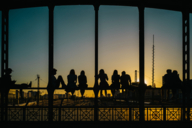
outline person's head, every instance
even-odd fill
[[[85,75],[85,73],[83,69],[80,74],[83,75]]]
[[[104,74],[104,70],[102,68],[99,72],[99,74]]]
[[[75,75],[75,73],[74,69],[71,69],[70,71],[70,75]]]
[[[170,74],[171,73],[171,69],[167,69],[167,74]]]
[[[14,71],[10,68],[9,67],[6,71],[6,74],[11,74],[12,71]]]
[[[124,72],[123,70],[122,75],[125,75],[125,71]]]
[[[55,75],[57,71],[55,68],[54,69],[53,67],[52,74]]]
[[[116,70],[114,70],[113,75],[117,75],[118,73],[118,71]]]
[[[174,69],[173,74],[177,75],[178,74],[176,70],[175,71]]]

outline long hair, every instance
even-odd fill
[[[81,75],[85,75],[85,73],[83,69],[80,74]]]
[[[71,69],[69,74],[71,75],[75,75],[75,73],[74,69]]]
[[[100,76],[102,74],[104,74],[104,70],[102,68],[99,72]]]
[[[117,70],[114,70],[113,75],[117,75],[118,74]]]

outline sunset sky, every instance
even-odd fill
[[[12,80],[17,80],[17,83],[26,83],[32,81],[32,87],[37,87],[37,82],[36,77],[38,73],[40,76],[40,87],[46,87],[48,82],[48,7],[34,7],[36,8],[19,9],[9,10],[9,67],[13,69]],[[95,19],[94,7],[90,5],[77,5],[75,6],[56,6],[54,10],[54,68],[58,69],[56,76],[61,75],[67,85],[67,76],[72,68],[74,69],[77,76],[80,75],[81,70],[84,70],[87,78],[89,88],[94,86],[94,69],[95,64],[94,59],[94,42],[95,44],[94,25]],[[132,82],[135,82],[135,70],[139,71],[139,15],[137,7],[125,6],[100,6],[99,11],[99,34],[98,38],[99,48],[98,61],[99,70],[103,68],[109,79],[107,83],[111,84],[111,77],[115,68],[120,76],[122,71],[124,71],[131,76]],[[148,86],[152,84],[152,55],[153,33],[155,38],[155,83],[157,87],[162,87],[162,77],[166,72],[167,69],[177,70],[182,81],[182,12],[145,8],[145,80]],[[93,96],[93,91],[86,91],[87,96]],[[190,36],[192,41],[192,27],[190,24]],[[56,90],[55,93],[64,93],[64,90]],[[190,50],[190,62],[192,62],[192,53]],[[190,70],[191,78],[192,80],[192,67]],[[190,42],[190,49],[192,49],[191,40]],[[190,13],[190,21],[192,20],[192,16]],[[45,89],[43,93],[48,93]],[[0,30],[0,38],[2,36]],[[0,24],[2,21],[0,18]],[[139,73],[137,75],[139,79]]]

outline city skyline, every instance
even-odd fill
[[[38,73],[42,80],[40,87],[46,87],[48,80],[48,7],[34,7],[36,8],[18,9],[10,10],[9,15],[9,67],[13,69],[12,79],[17,81],[17,83],[26,83],[33,80],[32,87],[37,87],[36,76]],[[62,75],[65,82],[67,85],[67,76],[71,69],[75,69],[75,73],[79,75],[81,70],[85,70],[89,87],[93,87],[94,83],[94,10],[93,6],[75,5],[77,6],[56,6],[54,10],[54,66],[58,71],[56,75]],[[133,83],[135,79],[135,70],[139,71],[139,16],[137,7],[111,6],[100,6],[99,11],[99,64],[99,70],[104,69],[109,78],[108,83],[111,84],[111,76],[114,70],[117,69],[119,75],[124,70],[130,75]],[[182,16],[181,12],[146,8],[145,11],[145,80],[148,85],[151,85],[152,80],[152,54],[153,34],[155,38],[155,81],[156,87],[162,87],[162,76],[166,73],[166,69],[177,70],[182,81]],[[92,95],[93,91],[85,91],[85,94]],[[64,91],[56,90],[56,93],[64,93]],[[190,20],[192,20],[192,16],[190,13]],[[190,26],[190,32],[192,29],[191,24]],[[192,73],[192,69],[190,69],[190,73]],[[190,63],[192,60],[190,57]]]

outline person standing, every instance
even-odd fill
[[[123,93],[128,95],[128,89],[131,84],[131,79],[130,75],[126,74],[124,70],[122,73],[121,79],[120,77],[122,88],[122,93]],[[125,88],[125,92],[124,90]]]
[[[166,100],[170,99],[169,98],[170,89],[173,87],[173,79],[172,75],[173,77],[171,69],[167,69],[167,74],[164,75],[163,78],[162,95],[162,99],[164,99],[163,97],[164,93],[168,95],[165,97]]]
[[[172,74],[173,85],[172,89],[172,93],[173,95],[171,99],[176,99],[177,95],[177,93],[179,90],[180,87],[181,89],[181,85],[182,83],[179,77],[179,75],[175,69]]]

